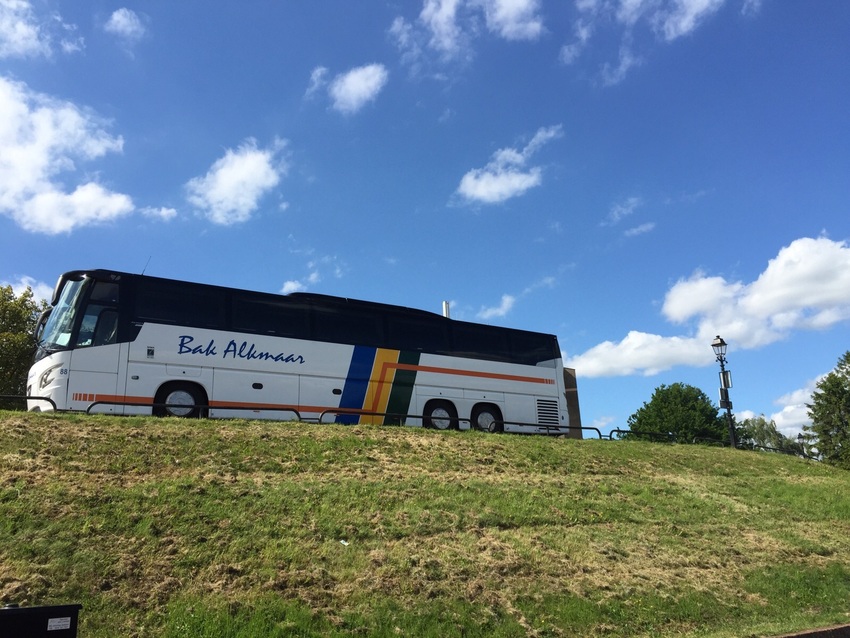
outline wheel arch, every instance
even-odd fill
[[[208,415],[209,401],[209,395],[206,389],[202,384],[195,381],[181,380],[170,380],[164,382],[158,387],[154,396],[154,404],[161,404],[166,403],[166,399],[170,393],[182,390],[190,393],[197,399],[196,404],[204,407],[195,409],[187,417],[205,417]],[[152,412],[156,416],[168,416],[167,409],[154,407]]]
[[[459,429],[458,410],[454,402],[446,398],[431,398],[426,401],[423,408],[423,417],[422,422],[424,427],[428,428],[445,429]],[[433,424],[432,419],[434,412],[442,408],[446,410],[448,418],[451,422],[448,428],[438,428]]]
[[[470,417],[471,421],[471,426],[476,429],[486,429],[491,432],[500,432],[504,431],[504,417],[501,407],[495,403],[487,401],[481,401],[474,404],[472,408]],[[479,417],[487,413],[491,414],[495,423],[495,429],[483,428],[479,425]]]

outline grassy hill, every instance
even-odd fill
[[[25,605],[83,603],[79,638],[133,637],[406,636],[762,636],[850,621],[850,473],[788,456],[705,447],[430,431],[406,428],[39,415],[0,411],[0,602]]]

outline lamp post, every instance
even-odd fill
[[[732,404],[729,398],[728,389],[732,387],[731,375],[731,371],[725,370],[727,343],[718,335],[711,344],[717,360],[720,365],[720,408],[727,410],[727,419],[729,431],[730,443],[733,448],[737,447],[735,432],[732,413]]]

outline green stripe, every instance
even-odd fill
[[[387,413],[408,414],[416,376],[416,370],[396,370],[396,371],[387,406]],[[399,355],[398,363],[402,364],[419,365],[420,352],[408,352],[402,351]],[[400,425],[400,418],[385,417],[384,425]]]

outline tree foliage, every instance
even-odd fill
[[[803,455],[805,452],[803,443],[788,437],[778,431],[775,421],[766,419],[764,415],[745,419],[740,426],[739,442],[742,446],[758,448],[765,448],[791,454]]]
[[[17,297],[11,286],[0,286],[0,394],[24,395],[26,391],[26,378],[35,350],[34,329],[40,314],[46,306],[45,302],[37,303],[34,299],[32,291],[29,287]],[[5,407],[9,403],[1,403]]]
[[[728,440],[728,429],[725,419],[718,415],[718,409],[703,391],[695,387],[682,383],[675,383],[669,386],[663,385],[656,388],[649,402],[645,402],[628,420],[630,433],[623,438],[639,439],[656,438],[659,434],[666,435],[681,443],[691,443],[696,439]]]
[[[803,428],[814,436],[814,444],[824,462],[850,469],[850,351],[847,351],[839,360],[836,368],[817,383],[816,390],[812,396],[812,403],[807,405],[812,424]]]

